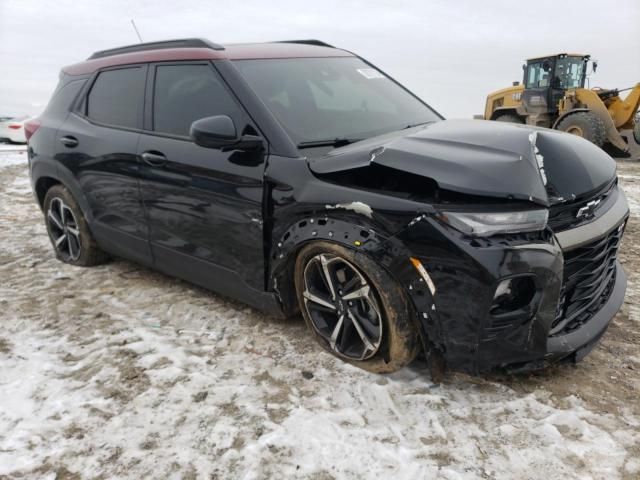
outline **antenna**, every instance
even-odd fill
[[[141,36],[133,19],[131,19],[131,23],[140,42],[141,43],[143,43],[143,40]]]

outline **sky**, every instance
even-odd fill
[[[468,118],[483,112],[486,94],[522,79],[521,65],[526,58],[561,52],[590,53],[599,63],[598,72],[590,78],[591,85],[612,88],[630,87],[640,81],[640,0],[619,0],[607,2],[590,0],[540,0],[533,2],[487,0],[483,1],[412,0],[327,0],[311,2],[300,0],[241,1],[143,0],[0,0],[0,114],[36,115],[43,109],[56,85],[60,67],[83,60],[95,51],[138,42],[130,21],[134,19],[144,41],[191,37],[205,37],[217,43],[232,43],[315,38],[359,54],[405,85],[447,118]]]

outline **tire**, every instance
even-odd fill
[[[331,354],[365,370],[376,373],[390,373],[398,370],[414,360],[419,350],[419,338],[411,318],[411,309],[406,295],[398,283],[382,268],[364,254],[334,243],[317,241],[302,248],[297,257],[294,272],[296,292],[301,311],[307,326],[321,346]],[[331,278],[331,287],[327,282],[327,278]],[[333,290],[335,298],[330,298]]]
[[[640,145],[640,117],[636,117],[636,118],[633,130],[633,135],[636,143]]]
[[[495,118],[495,121],[509,123],[524,124],[524,120],[519,116],[515,114],[505,113]]]
[[[556,127],[556,129],[582,137],[601,148],[606,138],[606,129],[604,124],[598,116],[592,112],[577,112],[568,115],[561,120]]]
[[[62,185],[58,184],[51,187],[45,195],[44,204],[45,222],[50,240],[57,258],[62,262],[78,266],[93,266],[103,263],[108,260],[107,254],[100,249],[92,236],[85,218],[77,203],[69,191]]]

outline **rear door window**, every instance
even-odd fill
[[[186,64],[184,65],[158,65],[156,69],[153,104],[153,130],[159,132],[180,136],[188,136],[191,124],[198,119],[218,115],[229,115],[239,126],[242,118],[240,108],[217,74],[209,64]]]
[[[146,67],[134,67],[103,71],[99,74],[90,91],[87,100],[87,116],[98,123],[127,128],[141,128],[146,72]]]

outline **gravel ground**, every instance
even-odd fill
[[[0,423],[0,478],[200,478],[219,479],[298,478],[319,479],[348,478],[539,479],[570,478],[593,479],[640,479],[640,311],[638,307],[640,275],[640,163],[619,163],[620,179],[634,210],[620,254],[630,281],[625,304],[596,350],[578,366],[561,366],[530,376],[491,375],[479,379],[452,373],[442,385],[432,385],[424,364],[418,362],[396,374],[383,376],[360,371],[325,354],[311,340],[301,320],[280,321],[193,286],[122,260],[92,269],[73,268],[54,260],[41,215],[31,195],[24,153],[0,152]]]

